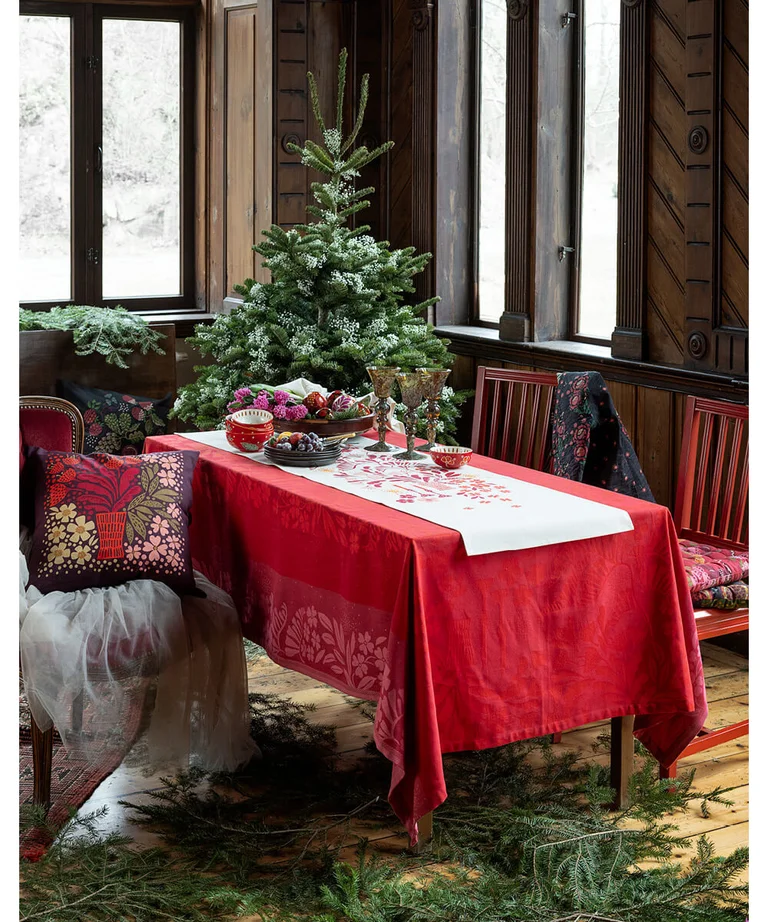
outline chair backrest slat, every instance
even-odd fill
[[[712,418],[711,414],[706,414],[704,418],[704,423],[702,441],[702,450],[699,456],[700,460],[696,470],[697,482],[695,499],[696,521],[696,526],[697,530],[701,530],[701,523],[704,503],[705,487],[708,481],[707,475],[710,456],[710,449],[712,433]]]
[[[681,537],[742,549],[748,547],[748,406],[690,396],[686,400],[686,412],[675,508],[675,524]]]
[[[733,500],[737,478],[738,468],[738,461],[743,434],[743,423],[742,419],[735,419],[734,424],[734,431],[728,469],[728,474],[724,502],[722,527],[724,534],[729,534],[730,521],[733,511]]]
[[[550,418],[557,379],[556,373],[523,372],[479,366],[477,376],[471,447],[475,452],[541,470],[548,464]],[[501,420],[502,404],[505,418]]]

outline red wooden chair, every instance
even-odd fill
[[[23,446],[27,445],[39,447],[54,451],[73,451],[79,453],[83,452],[84,434],[84,422],[79,410],[72,404],[60,398],[43,396],[20,397],[20,468],[23,475],[24,459]],[[31,722],[31,734],[33,765],[33,804],[47,805],[50,800],[53,742],[53,727],[43,732],[32,717]],[[24,493],[32,487],[23,484]],[[22,502],[31,498],[22,494]]]
[[[541,471],[549,469],[551,464],[550,449],[550,420],[555,388],[557,384],[557,373],[524,372],[480,366],[477,372],[475,403],[471,443],[472,450],[477,453]]]
[[[748,407],[725,402],[690,396],[687,400],[674,518],[679,538],[734,551],[748,551]],[[734,610],[696,610],[697,637],[703,640],[747,630],[749,625],[749,608],[745,606]],[[681,754],[683,758],[748,734],[748,719],[716,730],[703,729]],[[675,765],[661,769],[661,778],[676,777]]]

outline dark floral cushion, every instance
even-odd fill
[[[195,591],[188,534],[189,514],[192,497],[192,476],[199,455],[198,451],[177,451],[134,456],[95,454],[90,456],[31,448],[27,458],[35,473],[35,524],[30,561],[30,583],[43,593],[109,586],[135,579],[151,579],[164,582],[180,594]]]
[[[73,403],[82,413],[85,424],[85,453],[137,454],[142,453],[145,437],[165,433],[172,400],[171,392],[159,400],[95,388],[86,387],[70,381],[58,380],[57,385],[57,395]]]
[[[694,597],[697,592],[736,582],[748,576],[749,570],[749,555],[747,551],[738,551],[701,544],[685,539],[680,539],[679,543],[688,580],[688,586]]]
[[[732,610],[749,606],[749,586],[747,582],[740,580],[733,583],[701,590],[692,594],[694,608],[701,609]]]

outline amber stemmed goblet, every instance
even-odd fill
[[[424,378],[419,371],[398,373],[397,378],[400,388],[402,400],[406,407],[405,419],[406,439],[407,446],[406,451],[398,453],[392,457],[403,460],[421,460],[428,456],[414,450],[415,437],[417,420],[417,411],[424,399]]]
[[[416,371],[422,374],[424,382],[423,392],[427,402],[427,443],[418,447],[423,450],[428,451],[434,448],[436,443],[437,425],[440,414],[439,402],[445,382],[450,374],[450,369],[441,369],[435,370],[424,368],[417,368]]]
[[[386,443],[386,425],[389,408],[388,399],[390,395],[392,386],[400,367],[378,366],[368,366],[367,370],[373,384],[374,394],[377,399],[376,410],[377,414],[378,442],[370,446],[366,446],[366,450],[374,452],[389,452],[395,449]]]

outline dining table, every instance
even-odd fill
[[[376,455],[376,466],[391,464],[393,487],[382,474],[357,493],[353,481],[336,488],[331,475],[304,476],[228,447],[221,432],[149,436],[144,451],[199,450],[193,483],[190,538],[194,567],[233,597],[245,637],[261,645],[274,662],[376,704],[374,743],[393,766],[388,800],[414,845],[430,833],[432,811],[448,798],[442,763],[443,753],[487,749],[612,719],[611,779],[622,801],[632,766],[633,734],[662,765],[670,765],[703,726],[707,713],[702,665],[690,593],[672,519],[667,507],[475,454],[459,472],[442,471],[431,462],[386,462],[390,455]],[[403,486],[403,477],[428,485],[412,490],[436,494],[434,508],[439,509],[441,483],[462,495],[457,475],[478,484],[486,477],[502,487],[483,496],[482,513],[500,535],[511,534],[510,549],[487,551],[470,545],[460,530],[429,519]],[[621,516],[628,525],[612,533],[574,539],[565,522],[576,499],[601,506],[608,518]],[[540,528],[539,544],[515,537],[516,517],[523,505],[503,501],[502,489],[527,497],[528,530]],[[404,446],[404,437],[389,432],[387,441]],[[461,522],[472,518],[473,504],[466,504]]]

